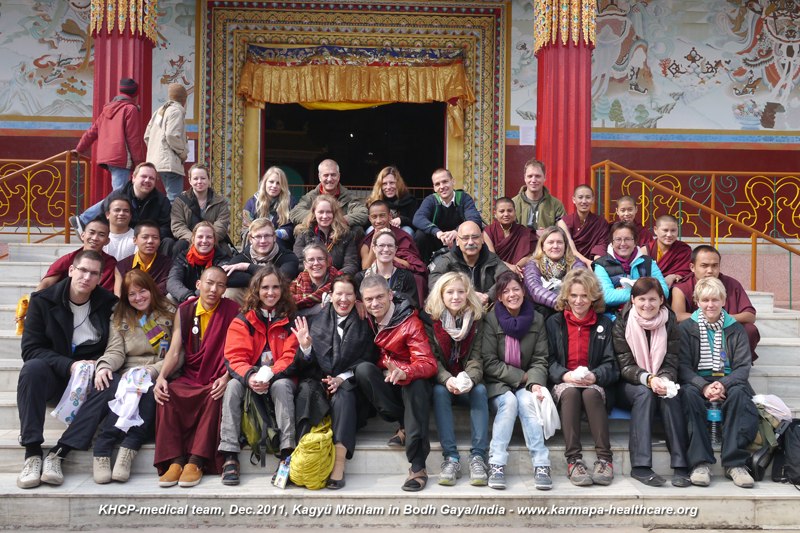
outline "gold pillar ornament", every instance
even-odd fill
[[[91,0],[90,34],[96,35],[104,29],[110,34],[116,29],[121,35],[127,28],[133,36],[144,36],[156,45],[158,39],[157,32],[157,14],[158,0]]]
[[[561,44],[565,46],[570,38],[576,46],[581,40],[591,46],[595,46],[597,4],[596,0],[534,0],[534,52],[537,53],[542,47],[556,43],[560,34]]]

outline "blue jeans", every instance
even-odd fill
[[[107,168],[111,175],[112,181],[112,192],[122,188],[131,178],[131,170],[127,168],[121,167],[108,166]],[[90,207],[79,216],[81,223],[84,226],[101,215],[104,215],[103,208],[103,203],[105,199],[103,199]]]
[[[496,411],[493,425],[489,463],[499,465],[506,465],[508,458],[508,449],[517,416],[519,416],[521,423],[526,444],[530,454],[534,468],[538,466],[550,466],[549,452],[544,442],[543,429],[534,414],[533,407],[534,397],[532,393],[524,389],[520,389],[514,393],[508,391],[491,399],[492,409]]]
[[[175,198],[183,192],[184,182],[184,175],[182,174],[170,172],[158,172],[164,185],[166,195],[170,202],[173,202]]]
[[[470,407],[471,436],[471,456],[477,455],[485,459],[489,440],[488,435],[488,426],[489,414],[486,387],[482,384],[475,385],[467,394],[455,395],[449,392],[445,386],[436,383],[433,389],[434,412],[440,441],[445,458],[459,459],[454,428],[452,403]]]

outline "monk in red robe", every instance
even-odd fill
[[[572,199],[576,211],[561,218],[557,224],[567,235],[570,247],[574,255],[586,265],[591,265],[594,259],[606,255],[609,242],[609,227],[607,221],[591,211],[595,201],[594,192],[590,186],[580,184],[574,191]]]
[[[183,487],[195,486],[201,481],[204,469],[211,473],[221,472],[222,456],[217,452],[220,438],[221,401],[230,378],[224,363],[224,344],[228,327],[239,311],[238,303],[222,297],[227,285],[227,274],[217,266],[205,269],[196,285],[200,292],[199,298],[189,299],[179,307],[175,320],[172,343],[165,357],[163,366],[155,385],[154,393],[157,404],[156,419],[156,441],[154,463],[161,475],[158,484],[164,488],[178,484]],[[166,378],[180,368],[182,372],[181,376],[168,383]],[[185,362],[180,366],[181,352]]]
[[[708,277],[716,277],[721,281],[726,290],[726,301],[724,307],[728,314],[743,326],[748,336],[753,362],[758,357],[755,351],[757,345],[760,340],[760,334],[755,324],[756,318],[756,311],[740,282],[733,278],[720,273],[720,254],[714,247],[707,245],[700,245],[693,250],[690,267],[692,274],[672,289],[672,309],[676,314],[678,321],[689,319],[697,307],[693,297],[696,282],[700,279]]]
[[[537,232],[516,222],[516,212],[514,202],[509,197],[503,197],[496,200],[494,213],[495,219],[490,225],[485,228],[483,234],[485,243],[489,249],[500,257],[509,269],[521,275],[524,267],[530,259],[535,250],[538,239]]]
[[[635,199],[631,196],[626,195],[619,198],[617,202],[616,214],[619,220],[632,223],[637,227],[639,237],[637,245],[641,247],[647,247],[653,238],[653,234],[649,229],[644,227],[637,216],[638,212]]]
[[[678,220],[671,215],[667,214],[657,218],[655,225],[655,239],[651,240],[647,247],[647,255],[655,259],[669,287],[686,279],[691,275],[691,260],[692,250],[690,246],[678,239]]]

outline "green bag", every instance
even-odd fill
[[[265,466],[267,454],[274,454],[279,452],[279,433],[272,403],[268,397],[257,394],[248,388],[245,393],[242,416],[240,441],[250,446],[252,450],[250,460],[251,464]]]

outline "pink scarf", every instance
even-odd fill
[[[625,332],[625,338],[634,356],[637,365],[652,374],[657,374],[665,358],[667,347],[667,339],[668,335],[665,326],[668,319],[668,312],[665,306],[661,308],[658,315],[651,319],[644,319],[638,313],[635,306],[631,306]],[[646,335],[646,330],[651,332],[649,348]]]

